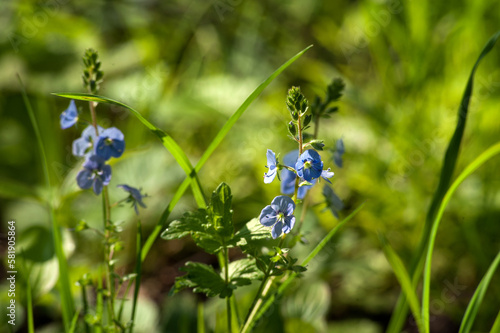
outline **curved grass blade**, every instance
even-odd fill
[[[448,188],[452,178],[457,160],[462,139],[465,128],[469,105],[473,90],[474,76],[477,68],[482,58],[488,54],[492,49],[500,36],[500,31],[498,31],[487,42],[473,67],[466,86],[458,111],[458,119],[456,127],[445,154],[439,182],[437,189],[434,195],[426,217],[421,239],[418,246],[411,263],[409,272],[412,277],[412,282],[415,289],[420,277],[423,266],[423,261],[424,255],[428,242],[432,224],[436,215],[437,210]],[[387,333],[400,333],[407,318],[408,306],[404,294],[401,294],[399,298],[388,327]]]
[[[388,243],[382,236],[380,236],[383,247],[384,252],[394,272],[409,303],[410,308],[417,324],[419,331],[423,333],[422,319],[420,315],[420,303],[414,289],[409,275],[403,263],[397,254]]]
[[[55,213],[53,203],[52,193],[50,190],[49,192],[50,197],[47,203],[53,238],[53,242],[59,268],[59,274],[58,285],[61,295],[61,303],[65,331],[69,330],[74,313],[74,306],[69,279],[69,274],[66,259],[62,245],[63,243],[61,231],[55,219]],[[25,106],[27,110],[37,139],[37,143],[39,147],[41,163],[47,189],[50,189],[51,185],[47,157],[36,118],[24,86],[20,77],[18,77]]]
[[[494,323],[492,328],[490,332],[491,333],[500,333],[500,310],[499,312]]]
[[[209,146],[196,165],[194,171],[195,173],[199,172],[208,159],[222,141],[232,127],[250,105],[274,79],[313,46],[311,45],[301,51],[286,62],[281,66],[256,88],[236,111],[228,120],[218,133]],[[191,180],[190,178],[186,178],[175,193],[174,196],[164,211],[153,231],[144,244],[142,252],[142,260],[144,260],[152,245],[163,229],[172,210],[180,199],[187,188]]]
[[[80,310],[77,310],[74,315],[72,319],[71,324],[69,331],[69,333],[73,333],[76,332],[77,327],[77,323],[79,316]]]
[[[463,318],[460,328],[459,333],[469,333],[471,330],[476,316],[490,282],[500,262],[500,252],[499,252],[490,266],[476,289],[475,293],[470,301]]]
[[[455,191],[462,182],[471,174],[490,159],[500,153],[500,142],[489,148],[475,159],[472,163],[469,164],[448,189],[440,205],[435,219],[433,223],[427,248],[427,253],[425,262],[422,297],[422,318],[424,322],[424,333],[429,333],[429,317],[430,313],[429,309],[430,295],[430,280],[432,256],[438,228],[445,209]]]
[[[84,93],[77,93],[64,92],[60,93],[53,93],[53,95],[66,98],[87,101],[91,101],[100,103],[116,105],[124,108],[130,111],[138,120],[155,134],[161,141],[163,145],[173,156],[189,178],[196,180],[191,183],[196,202],[200,207],[205,207],[206,203],[197,174],[193,170],[193,166],[184,152],[174,139],[165,132],[152,124],[137,111],[131,107],[123,103],[106,97]]]
[[[250,332],[255,324],[264,315],[271,305],[275,302],[276,298],[283,294],[283,293],[288,287],[291,283],[299,274],[294,272],[280,285],[275,293],[269,296],[258,311],[251,323],[249,323],[248,332]],[[330,240],[337,232],[340,228],[355,216],[363,207],[365,203],[363,203],[343,220],[336,225],[320,242],[302,262],[301,266],[307,265],[326,245]]]

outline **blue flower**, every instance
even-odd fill
[[[281,181],[281,193],[286,194],[290,194],[288,195],[294,194],[295,186],[295,182],[297,177],[296,173],[293,172],[285,168],[283,168],[280,175]],[[283,158],[283,164],[289,167],[294,167],[297,161],[298,157],[298,149],[290,152]],[[301,186],[298,190],[297,199],[303,199],[308,190],[313,186],[308,185],[306,186]],[[315,181],[313,179],[313,184]]]
[[[266,167],[270,170],[264,175],[264,183],[268,184],[272,182],[276,176],[277,172],[277,163],[276,159],[275,154],[272,150],[268,149],[267,152],[267,163]]]
[[[95,147],[95,154],[107,160],[113,157],[120,157],[123,153],[125,146],[124,136],[122,132],[116,128],[112,127],[104,130],[100,134]]]
[[[77,178],[77,183],[80,188],[84,189],[88,189],[92,187],[95,194],[98,195],[101,193],[103,186],[108,185],[111,179],[111,167],[105,164],[105,160],[103,158],[96,155],[88,155],[83,165],[83,169],[78,173]]]
[[[81,137],[73,141],[72,147],[72,151],[73,155],[78,156],[84,156],[88,154],[93,152],[93,146],[97,140],[98,136],[96,133],[95,128],[90,124],[88,127],[83,130]],[[103,131],[103,128],[98,125],[98,132],[100,135]]]
[[[272,227],[272,231],[271,231],[273,239],[277,238],[283,233],[288,234],[292,229],[295,223],[295,217],[293,214],[295,208],[295,204],[291,198],[287,196],[279,196],[274,198],[270,205],[266,206],[261,212],[259,219],[261,224],[267,227]]]
[[[302,153],[302,154],[296,162],[295,167],[298,176],[305,179],[306,181],[311,182],[312,180],[321,176],[323,169],[323,163],[320,156],[314,149],[309,149]]]
[[[329,209],[336,218],[339,218],[338,212],[344,208],[344,205],[342,201],[331,188],[327,185],[324,186],[322,193],[325,198],[325,203],[326,201],[327,207],[325,208]]]
[[[336,141],[336,149],[333,155],[333,159],[335,164],[339,167],[342,168],[343,164],[342,156],[345,152],[344,144],[342,138],[341,138]]]
[[[60,125],[62,129],[66,129],[73,126],[73,125],[77,123],[78,119],[78,113],[74,100],[71,100],[70,103],[69,107],[65,110],[64,110],[60,116]]]
[[[121,188],[127,192],[129,193],[129,197],[127,198],[127,202],[132,202],[132,204],[136,212],[136,214],[140,214],[139,213],[137,204],[144,208],[148,207],[143,203],[142,199],[148,195],[142,195],[139,190],[133,187],[123,184],[119,184],[121,185],[117,185],[117,187]]]

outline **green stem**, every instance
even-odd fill
[[[106,283],[108,302],[108,317],[111,325],[115,326],[115,314],[114,310],[115,290],[113,274],[113,266],[111,262],[112,261],[113,253],[110,244],[110,239],[112,235],[112,231],[110,227],[111,220],[109,199],[108,190],[107,186],[104,186],[102,191],[103,205],[103,219],[105,238],[105,245],[104,258],[106,265]]]
[[[84,282],[85,281],[81,281],[81,293],[83,305],[83,311],[84,323],[85,331],[86,333],[90,333],[90,328],[88,324],[85,320],[85,316],[87,315],[88,311],[88,303],[86,291],[86,286]]]
[[[223,238],[224,256],[224,261],[225,281],[226,285],[229,285],[229,252],[224,240]],[[228,333],[232,333],[232,314],[230,300],[230,296],[226,296],[226,301],[227,319],[227,323]]]

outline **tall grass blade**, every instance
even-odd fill
[[[492,263],[484,276],[476,289],[475,293],[470,301],[463,318],[459,332],[460,333],[469,333],[471,330],[476,316],[485,294],[491,280],[500,262],[500,252],[499,252]]]
[[[155,134],[161,141],[163,145],[173,156],[189,178],[196,180],[190,183],[193,189],[193,193],[198,205],[205,206],[206,203],[197,174],[193,171],[193,167],[187,156],[182,149],[172,137],[162,130],[152,124],[137,111],[131,107],[123,103],[106,97],[84,93],[53,93],[53,95],[66,98],[88,101],[92,101],[100,103],[116,105],[124,108],[130,111],[138,120]]]
[[[48,166],[47,156],[45,150],[43,142],[36,118],[24,86],[20,77],[18,76],[24,103],[29,115],[36,137],[40,153],[40,158],[45,180],[46,186],[49,191],[48,209],[53,237],[53,243],[57,259],[58,260],[59,272],[58,284],[61,298],[61,304],[65,331],[69,330],[74,313],[74,305],[70,287],[69,276],[66,259],[62,245],[63,243],[61,231],[55,219],[55,215],[51,188],[51,184]]]
[[[77,323],[79,316],[80,310],[76,311],[72,319],[70,328],[68,332],[71,333],[77,332],[76,331],[77,327]]]
[[[342,226],[346,224],[350,220],[363,208],[364,204],[363,203],[343,220],[336,225],[320,242],[302,262],[301,265],[304,266],[308,264],[311,260],[315,258],[317,254],[321,251]],[[249,325],[248,332],[250,332],[255,324],[264,315],[271,305],[275,302],[276,298],[283,294],[283,293],[288,287],[291,283],[299,274],[294,272],[295,273],[290,274],[286,280],[280,285],[275,293],[269,296],[263,304],[260,309],[255,316],[253,320]]]
[[[386,240],[381,236],[381,241],[383,245],[383,249],[387,259],[389,262],[396,276],[409,303],[409,305],[420,332],[423,332],[422,321],[420,314],[420,303],[413,287],[410,276],[403,263],[397,254],[392,248]]]
[[[500,333],[500,310],[499,313],[497,315],[496,319],[490,332],[491,333]]]
[[[472,95],[475,72],[480,62],[492,49],[500,36],[500,31],[498,31],[487,42],[473,67],[466,86],[458,111],[458,117],[456,127],[445,154],[439,182],[436,192],[435,192],[428,211],[423,229],[422,236],[410,266],[410,274],[412,278],[413,287],[415,288],[420,277],[425,250],[427,246],[432,225],[438,209],[449,186],[454,172],[465,127],[468,113],[470,99]],[[408,308],[408,304],[403,293],[402,293],[399,298],[388,327],[387,333],[400,333],[407,318]]]
[[[31,267],[26,267],[25,260],[25,255],[23,249],[21,249],[21,260],[19,260],[21,270],[24,277],[26,281],[26,306],[27,316],[26,314],[27,319],[28,333],[35,333],[34,327],[33,308],[32,291],[30,277],[31,271]]]
[[[193,173],[199,172],[208,159],[222,141],[232,127],[250,105],[277,76],[298,59],[308,50],[313,46],[311,45],[301,51],[286,62],[281,66],[256,88],[236,111],[228,120],[218,133],[209,146],[196,165]],[[153,231],[144,244],[142,256],[142,260],[144,260],[152,245],[165,226],[167,220],[172,210],[180,199],[187,188],[191,179],[187,178],[182,183],[174,195],[174,196],[164,211]],[[200,206],[200,208],[205,208],[204,206]]]
[[[430,312],[429,308],[430,298],[430,283],[431,267],[433,250],[440,221],[444,213],[444,211],[452,196],[460,184],[471,174],[490,159],[500,153],[500,142],[489,148],[475,159],[472,163],[469,164],[448,189],[440,205],[433,223],[427,248],[427,255],[426,255],[424,272],[422,298],[422,318],[424,322],[424,332],[429,333],[429,320]]]

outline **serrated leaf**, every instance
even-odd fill
[[[200,209],[193,212],[186,212],[180,220],[181,221],[173,221],[161,235],[162,238],[168,240],[181,238],[186,236],[195,232],[205,232],[205,227],[204,227],[207,223],[206,217],[207,213],[204,209]]]
[[[249,285],[254,280],[261,280],[264,275],[259,269],[256,264],[256,260],[254,259],[246,258],[229,263],[229,272],[230,288],[235,289],[239,286]]]
[[[271,238],[270,229],[266,227],[261,224],[258,218],[255,218],[250,221],[246,223],[244,227],[237,232],[232,239],[232,243],[242,248],[242,250],[246,252],[253,248],[257,245],[259,241]]]
[[[170,292],[172,295],[186,288],[193,288],[194,292],[206,294],[207,297],[221,296],[221,298],[229,292],[224,280],[215,271],[211,266],[205,264],[192,262],[187,262],[185,266],[179,269],[187,273],[186,275],[176,278],[175,283]]]
[[[211,221],[217,233],[224,237],[231,237],[234,232],[234,228],[232,222],[232,212],[231,207],[232,197],[230,187],[225,183],[221,183],[213,193],[210,205],[208,211]]]

